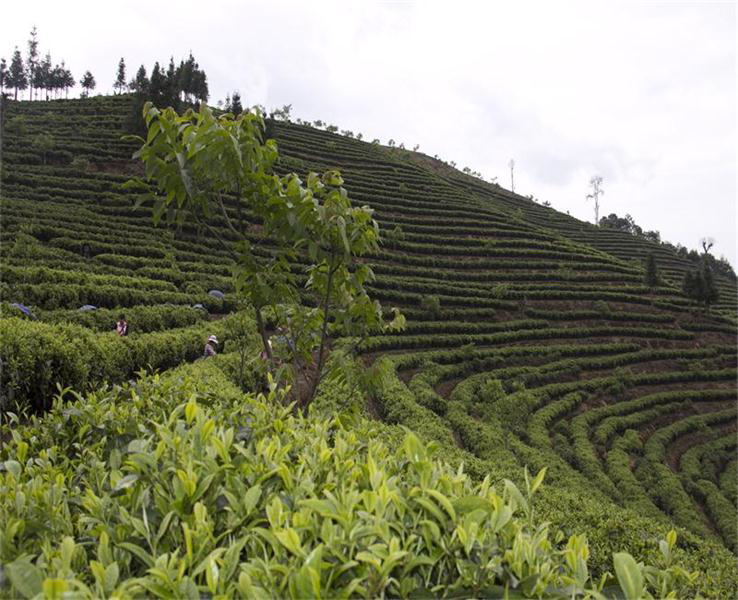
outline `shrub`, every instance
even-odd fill
[[[89,170],[90,166],[90,162],[88,159],[81,157],[76,157],[71,161],[70,166],[72,169],[85,172]]]
[[[420,305],[422,309],[433,315],[437,315],[440,311],[441,306],[439,297],[436,295],[432,295],[430,296],[423,296],[420,301]]]
[[[58,387],[71,386],[82,391],[106,381],[122,381],[130,377],[138,370],[147,368],[158,369],[171,368],[184,361],[195,359],[200,355],[206,336],[215,329],[212,324],[198,325],[184,329],[136,335],[120,338],[113,332],[96,334],[83,327],[70,324],[51,325],[13,317],[0,319],[0,360],[3,368],[0,374],[0,409],[4,410],[28,407],[35,411],[47,410]]]
[[[48,415],[16,430],[0,453],[0,521],[7,531],[0,553],[5,573],[2,595],[30,597],[74,592],[78,597],[316,597],[503,596],[511,593],[524,597],[578,596],[599,591],[606,580],[593,582],[586,567],[590,551],[583,536],[553,537],[548,525],[536,523],[530,502],[543,481],[543,470],[521,490],[508,480],[493,489],[488,478],[479,483],[435,458],[433,449],[408,432],[399,446],[392,448],[375,438],[375,427],[365,420],[349,428],[342,418],[304,418],[295,416],[273,391],[268,398],[240,395],[210,368],[214,362],[164,377],[147,377],[136,384],[98,392],[65,407],[60,401]],[[696,576],[671,565],[677,535],[672,532],[662,544],[661,565],[645,567],[626,554],[614,555],[614,568],[621,591],[629,597],[662,597]]]

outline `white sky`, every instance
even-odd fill
[[[55,63],[63,58],[77,79],[88,68],[96,76],[99,92],[111,92],[119,57],[125,57],[130,79],[139,65],[185,58],[190,49],[209,76],[212,103],[238,88],[245,104],[263,104],[270,108],[292,103],[294,117],[326,121],[386,143],[389,138],[483,173],[509,188],[509,159],[515,158],[515,191],[550,201],[555,208],[592,222],[594,208],[585,200],[590,176],[598,172],[605,180],[600,215],[630,213],[642,228],[660,230],[663,239],[695,249],[704,235],[717,239],[713,252],[737,265],[736,227],[736,2],[470,1],[461,0],[402,2],[231,0],[161,2],[37,1],[4,5],[0,22],[0,55],[9,61],[16,44],[25,56],[28,33],[34,24],[38,27],[41,55],[50,50]]]

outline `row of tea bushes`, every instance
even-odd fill
[[[201,355],[207,335],[220,332],[223,328],[222,321],[217,324],[204,323],[180,329],[120,337],[113,332],[95,333],[84,327],[68,323],[50,324],[11,317],[0,319],[0,362],[2,366],[0,377],[0,410],[5,411],[41,411],[49,407],[58,388],[73,387],[78,390],[86,390],[105,381],[115,382],[125,380],[141,369],[168,369],[184,361],[194,360]]]
[[[38,315],[42,321],[52,323],[72,323],[100,332],[113,330],[120,314],[124,314],[129,325],[129,332],[146,333],[169,330],[194,325],[208,319],[208,314],[205,309],[193,308],[189,306],[166,305],[164,306],[139,306],[124,308],[98,309],[93,311],[61,310],[43,312]]]

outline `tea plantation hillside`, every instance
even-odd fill
[[[596,227],[590,223],[580,221],[570,216],[481,180],[472,178],[447,167],[441,167],[441,171],[445,173],[445,179],[454,184],[463,186],[469,193],[478,197],[481,202],[492,202],[511,211],[513,217],[517,217],[559,233],[564,238],[587,244],[640,267],[648,254],[653,254],[664,279],[676,287],[680,286],[686,272],[695,268],[694,264],[678,255],[667,246],[618,230]],[[736,279],[719,275],[719,299],[713,306],[729,318],[734,319],[738,308],[738,290],[736,286]],[[417,161],[417,155],[405,155],[408,159]],[[434,164],[426,159],[421,161],[427,164]]]
[[[719,596],[738,585],[735,563],[738,496],[735,284],[720,278],[720,301],[708,312],[683,296],[679,286],[689,264],[664,248],[619,232],[599,229],[458,172],[434,168],[430,160],[301,125],[277,121],[272,124],[283,173],[340,168],[353,202],[372,206],[383,233],[383,251],[368,258],[377,276],[369,291],[386,306],[400,306],[408,321],[405,331],[368,339],[361,360],[391,364],[393,374],[366,403],[367,414],[389,425],[402,425],[439,444],[451,461],[462,461],[473,477],[518,478],[524,464],[533,472],[547,466],[547,491],[541,495],[541,515],[570,532],[585,531],[592,544],[596,569],[605,569],[613,548],[645,553],[655,539],[674,525],[681,529],[682,547],[694,567],[709,571],[703,593]],[[132,101],[126,95],[81,100],[8,103],[2,142],[1,340],[3,368],[1,407],[47,408],[58,383],[88,390],[105,381],[126,379],[142,367],[166,369],[199,356],[205,336],[212,331],[227,335],[228,320],[219,317],[234,310],[228,257],[218,244],[187,225],[175,231],[153,227],[150,207],[136,205],[141,189],[122,186],[142,168],[130,159],[138,145],[121,139]],[[644,285],[642,258],[653,250],[666,283],[652,289]],[[112,329],[118,312],[125,312],[133,331],[122,358]],[[27,305],[39,321],[29,322],[9,302]],[[344,403],[340,390],[326,390],[327,402]],[[249,229],[257,240],[259,224],[252,222]],[[78,310],[89,303],[99,310]]]

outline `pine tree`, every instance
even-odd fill
[[[84,91],[82,92],[83,97],[88,97],[90,93],[96,86],[96,82],[94,77],[88,69],[84,74],[80,83]]]
[[[209,94],[207,79],[205,72],[198,68],[193,73],[192,81],[193,93],[196,99],[205,102],[208,100]]]
[[[705,260],[702,266],[701,272],[702,288],[702,294],[701,301],[704,302],[706,308],[709,312],[710,305],[718,301],[719,297],[719,292],[713,276],[712,270]]]
[[[4,89],[7,83],[7,79],[9,74],[8,71],[6,59],[2,58],[0,61],[0,97],[4,93]]]
[[[173,57],[170,57],[170,61],[165,75],[164,92],[164,106],[170,106],[176,110],[178,110],[178,76],[177,69],[174,62]]]
[[[650,288],[654,288],[658,286],[660,282],[660,279],[657,267],[655,258],[653,253],[649,253],[646,259],[645,264],[645,284]]]
[[[682,290],[686,296],[704,305],[708,311],[711,304],[715,303],[719,298],[719,291],[715,282],[712,271],[706,260],[703,262],[699,269],[686,272],[683,282]]]
[[[182,100],[186,102],[191,102],[191,97],[194,91],[193,84],[193,80],[195,65],[195,61],[191,51],[187,60],[188,61],[182,61],[178,70],[178,88],[182,96]]]
[[[33,78],[33,88],[37,91],[36,95],[38,99],[38,92],[41,88],[45,90],[45,99],[49,101],[49,93],[52,88],[52,72],[53,70],[51,56],[48,51],[43,60],[37,64]]]
[[[231,102],[231,108],[229,112],[231,112],[236,116],[240,115],[243,111],[240,94],[238,91],[234,91],[232,95]]]
[[[33,100],[33,93],[35,85],[35,79],[38,62],[38,49],[37,30],[34,25],[30,33],[30,37],[27,43],[28,45],[27,68],[27,80],[30,85],[29,96],[30,100]]]
[[[697,277],[695,272],[690,270],[685,273],[682,284],[682,290],[685,296],[689,298],[695,299],[699,294]]]
[[[127,86],[126,81],[126,68],[124,58],[121,58],[118,64],[117,76],[114,85],[113,83],[113,88],[117,90],[118,94],[122,94]]]
[[[158,62],[156,62],[154,66],[150,80],[149,93],[149,98],[156,106],[160,106],[164,94],[165,86],[165,78]]]
[[[28,81],[22,58],[20,52],[16,46],[13,56],[9,72],[9,76],[7,80],[7,86],[15,89],[15,100],[18,100],[18,92],[27,89]]]
[[[149,82],[144,65],[141,65],[138,70],[135,77],[128,86],[133,91],[140,94],[147,94],[149,87]]]

